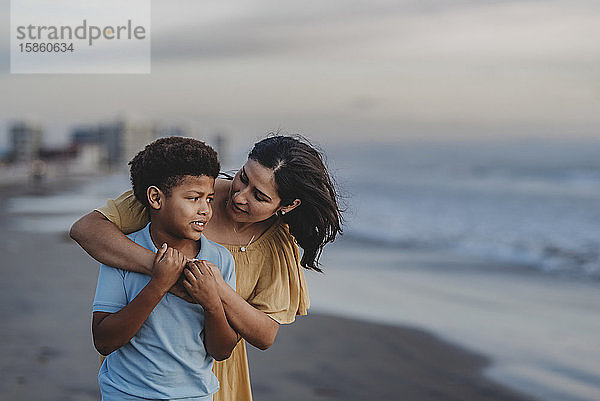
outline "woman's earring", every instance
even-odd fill
[[[280,217],[284,215],[285,213],[285,211],[281,210],[277,212],[277,215]]]

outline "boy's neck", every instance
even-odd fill
[[[160,249],[163,243],[166,243],[169,247],[174,248],[183,253],[187,257],[191,259],[196,258],[200,249],[200,241],[195,241],[190,239],[174,237],[160,227],[160,223],[156,222],[151,222],[149,229],[151,238],[157,249]]]

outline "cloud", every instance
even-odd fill
[[[194,6],[178,6],[181,2],[161,4],[153,12],[163,17],[153,25],[153,54],[159,59],[201,58],[205,59],[254,55],[290,54],[318,49],[330,49],[353,41],[361,43],[375,32],[375,37],[389,35],[386,29],[398,30],[393,25],[407,15],[424,15],[446,9],[448,2],[439,2],[433,6],[421,1],[400,1],[382,0],[366,2],[361,0],[340,0],[320,1],[310,0],[299,3],[283,3],[279,1],[262,1],[242,2],[246,7],[235,8],[212,2],[199,2]],[[470,3],[466,1],[454,1],[453,7]],[[389,26],[381,27],[382,20]]]
[[[497,61],[502,58],[520,60],[569,57],[575,59],[597,53],[593,38],[600,30],[597,20],[600,15],[600,7],[597,3],[584,1],[514,1],[489,3],[477,1],[388,1],[337,0],[333,1],[308,1],[300,3],[283,3],[275,1],[243,2],[246,6],[240,9],[212,6],[212,1],[185,8],[169,2],[159,6],[153,12],[164,17],[153,25],[153,55],[157,60],[204,59],[287,56],[302,57],[321,56],[355,58],[368,55],[393,59],[425,57],[486,59]]]
[[[16,115],[27,107],[41,117],[63,118],[103,116],[129,109],[167,118],[195,118],[206,126],[232,125],[239,129],[268,126],[319,127],[324,132],[364,132],[364,127],[376,127],[376,131],[392,135],[407,127],[417,130],[420,126],[452,133],[470,126],[497,132],[504,126],[519,135],[518,126],[561,129],[578,123],[592,133],[600,125],[597,66],[600,61],[600,50],[594,39],[600,36],[600,3],[596,1],[483,1],[315,0],[293,3],[276,1],[198,2],[177,0],[170,2],[153,2],[152,44],[153,72],[148,76],[42,76],[22,77],[0,74],[0,118]],[[53,100],[59,92],[64,103]]]

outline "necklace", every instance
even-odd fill
[[[245,252],[248,246],[252,243],[255,238],[255,235],[253,235],[245,246],[241,246],[240,249],[240,251]],[[239,236],[235,226],[232,225],[232,228],[238,241],[239,244]]]
[[[247,251],[246,250],[246,247],[250,245],[254,239],[255,237],[256,236],[252,236],[250,240],[246,246],[243,246],[239,249],[243,252]]]

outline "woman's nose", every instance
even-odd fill
[[[236,203],[243,204],[247,203],[247,191],[246,189],[242,189],[233,194],[233,201]]]

